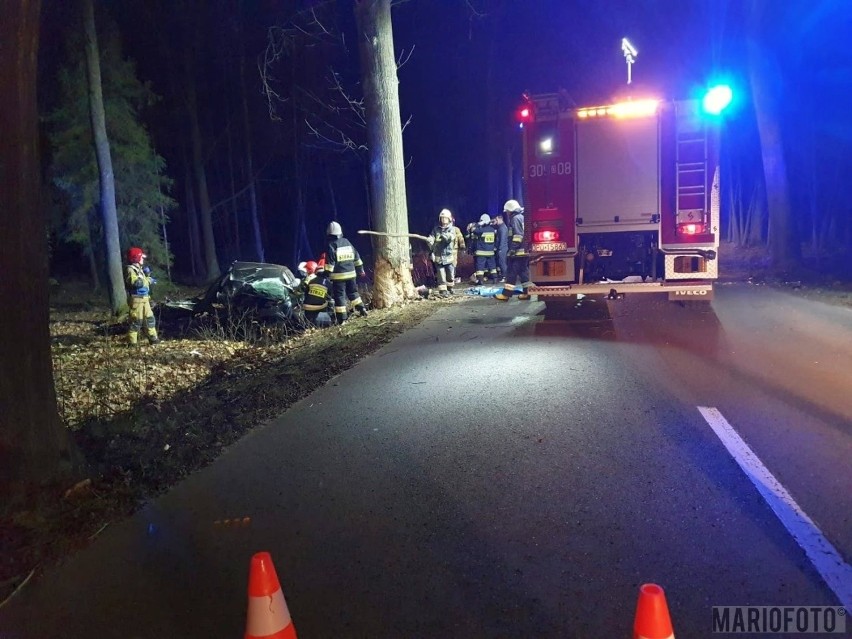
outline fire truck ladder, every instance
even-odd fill
[[[706,128],[702,126],[698,129],[684,132],[679,132],[677,137],[676,158],[677,217],[679,222],[693,221],[702,222],[707,208],[707,166],[708,144]]]

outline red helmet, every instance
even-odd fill
[[[308,274],[314,274],[316,271],[318,266],[316,262],[314,261],[308,261],[305,265],[305,270],[306,270]]]
[[[139,263],[142,259],[147,257],[144,253],[141,248],[133,247],[128,250],[127,255],[127,259],[129,263],[134,264]]]

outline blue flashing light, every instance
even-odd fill
[[[709,89],[706,93],[702,102],[703,110],[707,113],[713,115],[718,115],[726,108],[730,105],[733,99],[733,92],[730,86],[726,85],[718,85]]]

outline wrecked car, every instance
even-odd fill
[[[206,316],[231,329],[240,328],[245,331],[256,325],[299,325],[300,296],[297,290],[300,282],[286,266],[268,263],[246,262],[234,262],[227,271],[210,286],[204,294],[198,297],[184,300],[165,300],[157,306],[161,323],[177,325],[180,331],[187,329],[194,320]]]

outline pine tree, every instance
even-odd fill
[[[170,265],[172,258],[164,242],[161,225],[166,219],[161,213],[175,207],[175,202],[168,194],[172,181],[166,174],[165,160],[154,149],[150,135],[140,119],[141,113],[158,99],[148,85],[137,78],[134,63],[122,55],[121,41],[114,26],[104,21],[103,33],[99,32],[102,81],[107,129],[114,168],[119,229],[124,250],[130,246],[143,246],[153,267]],[[102,232],[98,216],[93,214],[99,203],[98,169],[95,156],[87,90],[86,66],[80,33],[69,34],[67,46],[67,64],[59,72],[60,97],[58,106],[48,117],[52,152],[51,175],[53,182],[65,196],[67,209],[61,217],[60,240],[79,245],[92,260],[101,263],[103,259]]]

